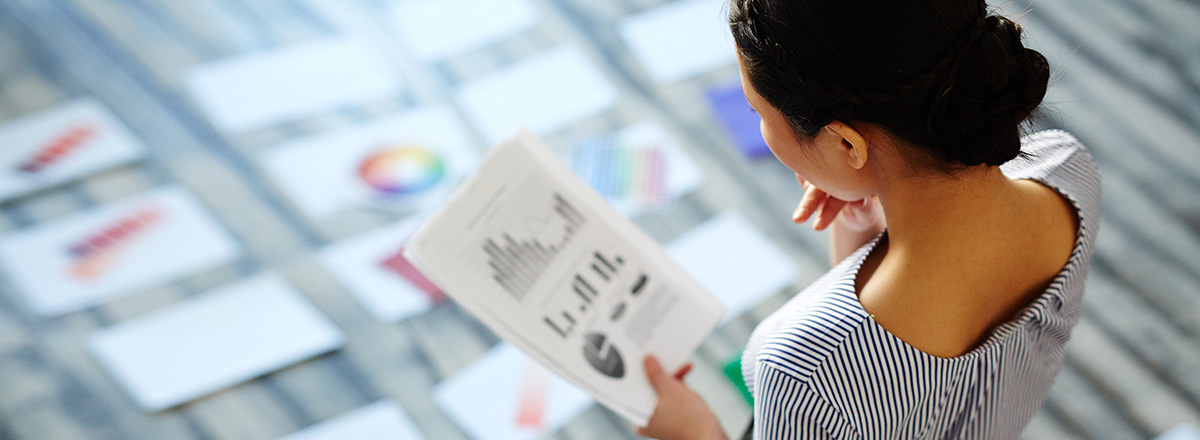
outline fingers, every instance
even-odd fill
[[[686,376],[692,370],[693,364],[691,363],[687,363],[681,367],[674,373],[673,377],[677,380],[683,381]]]
[[[797,180],[799,184],[803,186],[806,182],[806,181],[802,176],[797,173],[795,173],[796,180]]]
[[[826,197],[816,220],[814,221],[813,228],[818,231],[822,231],[835,221],[838,215],[848,202],[832,197]]]
[[[848,205],[842,212],[842,223],[848,228],[855,231],[864,231],[877,226],[884,220],[882,206],[880,205],[876,196],[869,196],[859,201],[851,202]]]
[[[664,385],[669,378],[656,358],[652,355],[647,355],[644,359],[644,368],[647,374],[647,376],[652,386],[656,392],[660,390],[661,386]]]
[[[797,209],[792,216],[795,223],[802,223],[808,220],[813,213],[817,210],[828,196],[825,192],[810,184],[805,183],[805,193]]]

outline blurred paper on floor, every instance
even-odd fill
[[[624,18],[618,24],[621,36],[631,52],[657,83],[666,84],[690,78],[722,66],[736,63],[736,53],[724,7],[725,0],[687,0],[673,2]]]
[[[610,135],[592,137],[576,143],[569,153],[568,163],[579,176],[617,208],[623,214],[630,216],[668,204],[699,188],[703,180],[703,171],[679,144],[678,140],[658,124],[647,122],[628,127]]]
[[[1195,425],[1188,423],[1184,423],[1170,430],[1155,438],[1154,440],[1200,440],[1200,429]]]
[[[391,400],[382,400],[341,415],[287,436],[279,440],[422,440],[423,438],[411,420],[399,404]]]
[[[554,432],[592,404],[592,399],[585,393],[537,364],[513,346],[501,343],[475,362],[435,387],[435,399],[439,406],[470,435],[477,440],[532,440]]]
[[[195,101],[219,130],[228,133],[236,133],[278,124],[356,104],[392,98],[401,90],[401,77],[364,43],[348,36],[311,41],[283,48],[220,61],[198,67],[189,72],[184,79],[185,85]]]
[[[88,308],[116,296],[155,286],[195,272],[230,262],[241,253],[240,246],[191,194],[179,187],[168,187],[15,233],[0,239],[0,258],[4,269],[38,314],[56,316]]]
[[[424,312],[444,298],[442,292],[408,263],[401,254],[403,247],[424,221],[418,218],[402,221],[328,246],[321,254],[320,258],[324,265],[370,314],[379,321],[394,322]]]
[[[606,78],[603,72],[578,47],[561,47],[531,57],[498,71],[490,73],[464,84],[457,94],[457,100],[470,120],[483,134],[489,144],[495,144],[514,135],[520,128],[525,127],[538,134],[547,134],[561,129],[582,119],[596,115],[612,107],[617,100],[618,91]]]
[[[394,13],[397,32],[416,57],[425,61],[433,61],[463,51],[485,46],[492,42],[523,31],[534,26],[538,19],[538,9],[528,0],[403,0],[397,6]]]
[[[723,302],[727,308],[726,321],[736,317],[793,284],[798,277],[797,264],[739,213],[735,211],[727,211],[716,216],[680,237],[667,246],[668,254],[690,274]]]
[[[748,102],[741,87],[740,81],[711,87],[706,90],[706,97],[710,108],[725,131],[744,156],[751,159],[755,159],[770,156],[771,152],[761,134],[761,119]]]
[[[94,355],[126,390],[139,407],[153,412],[181,404],[341,346],[343,334],[302,296],[277,275],[260,275],[210,292],[166,309],[101,330],[90,337],[88,345]]]
[[[450,109],[443,107],[430,107],[375,120],[366,124],[294,141],[272,149],[262,157],[262,166],[298,208],[313,219],[322,219],[350,208],[376,208],[405,212],[413,212],[436,205],[447,196],[455,184],[475,166],[478,158],[462,124]]]
[[[145,154],[145,146],[105,107],[95,99],[81,99],[66,103],[44,111],[12,120],[0,127],[0,201],[83,177],[90,174],[138,160]]]

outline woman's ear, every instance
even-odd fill
[[[834,121],[826,126],[825,129],[840,137],[840,146],[849,166],[855,169],[861,169],[867,162],[869,147],[864,136],[856,129],[840,121]]]

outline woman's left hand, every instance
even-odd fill
[[[718,421],[701,397],[684,383],[683,379],[693,366],[687,363],[672,375],[668,375],[654,356],[647,356],[644,361],[644,368],[651,384],[658,395],[658,404],[646,427],[636,427],[636,433],[642,436],[665,440],[681,439],[696,440],[716,439],[725,440],[725,435]]]

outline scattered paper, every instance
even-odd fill
[[[589,138],[575,144],[567,154],[571,167],[580,177],[624,214],[630,216],[668,204],[697,189],[703,181],[703,171],[679,144],[678,140],[658,124],[646,122],[628,127],[613,134]]]
[[[569,47],[552,50],[519,62],[502,70],[485,75],[462,86],[457,95],[457,99],[470,120],[479,128],[489,143],[497,143],[524,127],[541,134],[554,132],[582,119],[599,114],[615,104],[618,94],[617,90],[579,48]]]
[[[548,148],[529,132],[524,131],[496,147],[446,204],[407,245],[403,255],[461,305],[500,336],[634,424],[646,424],[658,400],[646,377],[640,359],[652,352],[668,370],[679,367],[719,323],[725,307],[673,261],[661,247],[584,183]]]
[[[1154,440],[1200,440],[1200,428],[1193,424],[1189,423],[1183,423],[1155,438]]]
[[[395,322],[423,312],[444,299],[441,290],[417,271],[401,254],[405,244],[416,232],[421,223],[421,219],[411,219],[388,226],[330,245],[321,254],[320,260],[338,280],[375,319],[385,322]]]
[[[5,236],[0,241],[0,258],[3,268],[37,313],[47,316],[57,316],[87,308],[119,295],[155,286],[188,274],[230,262],[241,254],[240,246],[194,197],[180,187],[169,187]]]
[[[687,0],[672,2],[623,18],[618,24],[621,36],[632,53],[646,69],[652,78],[659,83],[665,84],[687,79],[719,67],[736,63],[736,54],[727,17],[724,12],[725,0]]]
[[[140,408],[156,411],[178,405],[339,347],[343,341],[343,334],[303,297],[278,276],[262,275],[202,295],[166,309],[101,330],[89,338],[88,346],[100,362],[126,390]]]
[[[0,127],[0,202],[34,191],[85,177],[90,174],[138,160],[145,154],[145,146],[101,103],[93,99],[80,99],[34,114],[11,120]]]
[[[796,265],[789,257],[740,214],[735,211],[729,211],[718,215],[680,237],[667,246],[668,252],[674,260],[724,303],[727,308],[726,320],[736,317],[793,284],[798,276]]]
[[[471,436],[478,440],[514,440],[537,439],[556,431],[594,403],[587,394],[555,375],[510,345],[501,343],[468,367],[436,386],[434,393],[437,404]]]
[[[484,46],[491,42],[532,28],[538,20],[538,11],[535,5],[527,0],[458,0],[453,2],[442,0],[403,0],[397,6],[394,13],[397,32],[416,57],[425,61],[434,61],[467,50]]]
[[[424,438],[400,405],[392,400],[386,399],[365,406],[289,435],[279,440],[420,440]]]
[[[312,41],[276,50],[229,59],[198,67],[189,72],[184,79],[185,85],[199,106],[219,130],[228,133],[243,132],[357,104],[393,97],[401,90],[400,76],[364,43],[353,38],[339,37]]]
[[[262,166],[278,185],[305,214],[315,219],[323,219],[349,208],[374,208],[406,212],[415,212],[439,204],[450,192],[456,183],[473,168],[478,158],[462,124],[452,111],[444,107],[431,107],[379,119],[363,125],[290,142],[273,149],[262,157]]]
[[[716,115],[720,123],[741,153],[747,158],[755,159],[771,155],[771,151],[762,136],[760,116],[756,113],[747,101],[739,81],[730,84],[715,86],[706,91],[706,97],[711,109]]]

